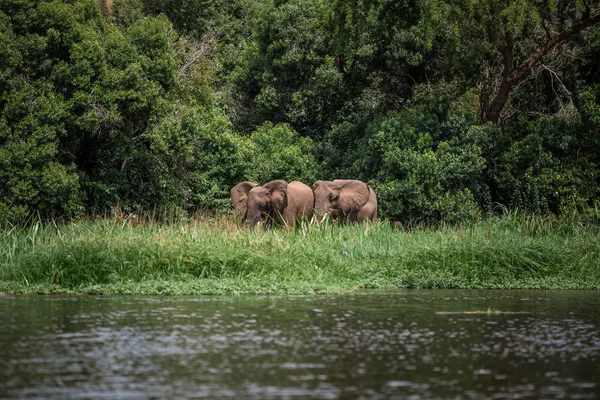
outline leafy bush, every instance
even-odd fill
[[[598,148],[587,132],[579,117],[569,119],[558,117],[548,117],[529,121],[522,119],[508,130],[509,144],[499,158],[495,173],[495,177],[500,194],[510,207],[531,213],[564,215],[596,213],[588,208],[594,208],[594,201],[598,196]]]
[[[180,132],[191,138],[193,146],[191,169],[193,182],[192,188],[194,195],[192,204],[196,207],[224,210],[229,206],[229,189],[244,178],[244,172],[252,162],[252,155],[248,150],[242,137],[233,133],[229,122],[223,114],[216,107],[201,109],[190,109],[185,112],[178,123],[182,128]]]
[[[38,213],[48,216],[59,214],[70,216],[82,211],[83,205],[80,190],[79,176],[73,164],[62,165],[56,162],[59,154],[60,142],[66,137],[65,122],[67,115],[67,104],[51,90],[51,86],[44,82],[29,84],[25,82],[12,81],[12,93],[4,96],[3,111],[0,117],[0,220],[13,219],[22,219],[32,213]]]
[[[232,133],[228,122],[218,110],[210,106],[187,106],[176,110],[164,119],[146,135],[145,142],[146,146],[143,151],[133,153],[130,161],[131,165],[130,180],[140,183],[135,192],[130,194],[128,198],[137,200],[134,204],[149,207],[153,205],[169,208],[180,208],[187,209],[195,207],[214,209],[224,208],[229,195],[229,188],[242,177],[245,159],[242,155],[242,139]]]
[[[4,2],[0,9],[0,133],[0,209],[4,216],[20,217],[35,212],[50,215],[73,216],[85,210],[103,211],[114,205],[131,212],[138,206],[149,207],[155,206],[185,208],[195,206],[218,207],[228,195],[227,187],[241,177],[245,165],[239,155],[241,139],[234,136],[225,117],[213,106],[211,93],[206,88],[215,78],[209,55],[200,52],[186,41],[178,40],[166,16],[128,18],[123,14],[116,25],[104,19],[95,0],[83,0],[76,2],[34,1]],[[199,91],[191,87],[201,81],[206,87]]]
[[[281,179],[289,181],[298,180],[310,185],[317,179],[317,164],[314,154],[314,145],[310,138],[302,137],[287,124],[280,124],[274,125],[270,122],[266,122],[250,135],[248,139],[252,162],[247,173],[248,178],[259,183],[264,183],[276,179]]]
[[[483,143],[488,139],[485,128],[475,123],[470,115],[451,107],[450,103],[442,98],[434,100],[405,112],[390,115],[372,124],[368,129],[364,156],[359,163],[363,178],[372,177],[369,182],[377,192],[382,217],[405,221],[457,221],[478,219],[481,215],[480,203],[486,190],[484,182],[485,161],[482,150]]]

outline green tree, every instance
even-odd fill
[[[317,163],[315,158],[313,141],[307,137],[302,137],[287,124],[280,124],[274,125],[270,122],[266,122],[252,133],[248,139],[252,163],[249,167],[247,175],[249,179],[261,184],[276,179],[281,179],[289,181],[298,180],[310,185],[317,179]]]
[[[533,69],[548,68],[552,73],[556,73],[555,69],[567,66],[570,60],[572,44],[566,42],[583,31],[600,23],[600,9],[597,1],[584,1],[574,0],[557,2],[551,1],[480,0],[426,0],[418,2],[399,3],[387,0],[337,0],[333,5],[334,25],[340,34],[339,40],[346,40],[355,45],[374,30],[380,31],[382,26],[387,27],[386,31],[412,33],[415,40],[426,51],[432,47],[432,39],[443,39],[439,53],[445,56],[434,65],[437,72],[451,71],[455,73],[461,68],[478,73],[467,76],[480,88],[480,117],[483,122],[498,123],[514,89],[531,75]],[[381,17],[393,14],[389,11],[402,6],[403,14],[413,26],[407,30],[405,21],[396,21]],[[383,42],[409,49],[415,46],[405,46],[397,39]],[[412,58],[418,60],[424,52],[415,52]]]
[[[556,3],[551,1],[489,1],[474,2],[466,7],[452,7],[452,11],[461,10],[454,18],[467,19],[474,25],[473,31],[485,38],[488,46],[493,47],[496,58],[496,64],[485,65],[484,72],[481,83],[481,119],[497,124],[514,88],[528,77],[533,69],[565,56],[565,46],[560,47],[564,42],[588,28],[600,24],[600,9],[597,2],[576,0]]]
[[[219,207],[227,196],[227,187],[239,179],[244,168],[238,153],[241,140],[232,133],[228,122],[213,100],[212,84],[216,78],[216,63],[210,53],[203,52],[195,42],[178,37],[165,16],[144,17],[133,8],[122,13],[114,24],[104,18],[96,0],[83,0],[75,2],[8,0],[0,3],[0,132],[0,210],[4,215],[21,216],[36,212],[52,215],[72,216],[85,210],[102,210],[118,205],[128,212],[139,206],[148,207],[156,206],[185,208],[194,206]],[[220,165],[227,169],[214,171]]]
[[[186,105],[165,118],[148,134],[150,145],[149,154],[143,158],[153,161],[145,166],[143,179],[149,192],[144,194],[144,198],[149,198],[158,204],[172,204],[192,208],[199,208],[224,211],[229,205],[229,189],[244,178],[247,170],[252,164],[252,154],[244,139],[233,132],[230,123],[220,110],[210,105],[204,106]]]
[[[491,134],[487,127],[478,124],[476,114],[464,111],[445,96],[439,96],[440,90],[429,94],[416,106],[404,112],[390,114],[369,125],[361,156],[356,162],[361,178],[368,181],[376,190],[381,210],[381,216],[407,222],[434,221],[444,220],[449,222],[470,221],[481,217],[483,211],[489,208],[489,189],[485,183],[486,161],[483,153]]]
[[[333,58],[327,56],[327,48],[324,25],[324,19],[326,2],[320,1],[290,0],[286,1],[268,1],[260,4],[254,9],[253,32],[252,40],[247,44],[234,69],[227,79],[231,86],[231,105],[235,111],[235,123],[240,130],[249,133],[266,121],[290,123],[292,127],[303,135],[315,138],[322,135],[340,101],[340,85],[341,77],[335,67]]]
[[[2,103],[0,119],[0,224],[8,219],[17,220],[36,212],[44,216],[67,215],[75,215],[83,210],[83,200],[80,190],[80,177],[73,163],[61,164],[58,161],[60,142],[66,135],[65,123],[68,106],[52,89],[51,85],[44,82],[33,84],[25,82],[12,82],[12,90]]]
[[[498,197],[512,208],[539,214],[572,215],[592,215],[599,192],[598,169],[598,139],[588,132],[586,126],[579,117],[566,118],[558,116],[530,120],[521,118],[504,131],[509,140],[507,146],[498,156],[497,165],[492,174],[498,188]]]

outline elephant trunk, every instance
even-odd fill
[[[314,209],[313,214],[316,218],[316,221],[319,223],[323,222],[323,221],[328,213],[329,209],[329,204],[320,204],[316,203]]]
[[[260,222],[261,222],[262,217],[260,211],[258,214],[250,215],[247,217],[246,221],[249,226],[255,226]]]

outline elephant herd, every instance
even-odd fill
[[[243,215],[246,222],[251,226],[257,225],[264,219],[268,225],[273,221],[280,221],[289,226],[293,226],[303,218],[311,219],[315,215],[317,222],[322,222],[326,214],[352,222],[361,222],[365,220],[375,221],[377,214],[377,198],[372,188],[364,182],[357,180],[348,180],[318,181],[313,184],[312,189],[307,185],[299,181],[287,182],[283,180],[274,180],[261,186],[255,183],[246,181],[238,184],[231,189],[231,201],[235,208]]]

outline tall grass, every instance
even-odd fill
[[[116,216],[112,218],[59,224],[34,222],[25,228],[9,228],[0,234],[0,292],[185,294],[214,293],[297,293],[338,292],[364,288],[414,287],[425,288],[600,288],[600,240],[595,227],[547,219],[506,214],[477,224],[408,230],[384,223],[371,225],[345,225],[304,223],[294,229],[250,230],[238,223],[238,217],[200,215],[188,221],[173,219],[170,223],[158,223],[151,218]]]

